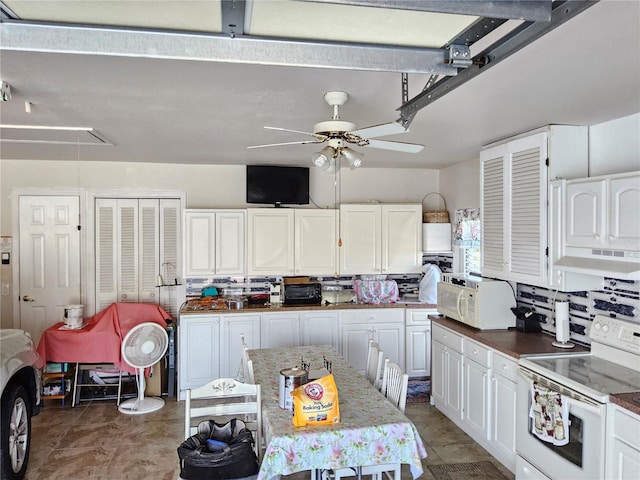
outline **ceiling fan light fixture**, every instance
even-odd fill
[[[328,146],[323,148],[320,152],[314,152],[312,155],[312,163],[317,167],[324,169],[330,162],[334,158],[335,154],[335,150],[332,147]]]
[[[358,168],[362,165],[364,154],[357,152],[353,150],[348,147],[344,147],[341,152],[343,156],[347,161],[351,170],[354,170]]]

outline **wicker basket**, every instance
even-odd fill
[[[449,223],[449,216],[448,212],[446,208],[446,202],[443,196],[436,192],[431,192],[423,197],[422,204],[430,195],[436,195],[440,197],[444,206],[444,210],[432,211],[427,211],[423,212],[423,223]]]

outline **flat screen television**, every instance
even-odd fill
[[[272,204],[276,206],[287,204],[296,204],[300,205],[309,203],[309,167],[257,166],[247,165],[246,174],[246,202],[250,204]]]

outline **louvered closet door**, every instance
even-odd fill
[[[517,281],[538,283],[547,279],[546,266],[547,259],[545,251],[547,246],[547,198],[546,133],[509,142],[509,157],[508,174],[510,178],[510,199],[511,213],[509,234],[509,247],[507,264],[510,278]]]
[[[101,311],[117,300],[118,285],[117,272],[118,268],[117,243],[117,199],[96,199],[96,210],[95,214],[96,222],[96,310]]]
[[[180,224],[180,199],[96,199],[96,296],[97,312],[102,310],[115,302],[142,302],[159,304],[169,313],[175,316],[177,312],[177,286],[158,288],[158,276],[162,274],[165,283],[178,284],[178,273],[181,269],[180,260],[179,240],[181,235]]]
[[[179,282],[179,277],[178,272],[182,271],[180,260],[182,258],[179,239],[182,238],[180,212],[180,199],[159,199],[159,205],[160,213],[159,218],[160,222],[159,241],[159,257],[160,271],[163,276],[164,284],[175,284]],[[173,318],[177,318],[178,308],[178,286],[166,287],[158,289],[160,294],[160,304]]]
[[[500,276],[505,268],[505,231],[504,227],[505,215],[509,210],[505,196],[505,186],[506,182],[505,171],[505,158],[507,151],[506,144],[481,151],[481,221],[482,225],[481,230],[482,234],[481,249],[481,271],[484,276]]]
[[[159,299],[158,276],[161,270],[160,265],[159,242],[160,228],[159,223],[159,200],[155,199],[140,199],[138,202],[138,223],[139,227],[138,236],[138,244],[139,254],[137,258],[139,275],[137,285],[137,302],[148,303],[159,303]]]

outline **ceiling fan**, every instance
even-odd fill
[[[335,166],[339,157],[346,158],[352,169],[358,168],[362,162],[362,155],[349,148],[346,144],[350,143],[363,147],[369,147],[407,153],[417,153],[423,149],[424,145],[402,142],[398,142],[375,139],[377,137],[408,132],[400,123],[394,122],[357,129],[355,124],[340,119],[339,112],[339,107],[345,104],[349,97],[348,92],[338,91],[330,91],[324,94],[325,101],[334,109],[332,119],[314,124],[313,133],[278,127],[264,126],[265,129],[297,133],[314,137],[314,139],[289,142],[249,146],[248,149],[299,144],[318,144],[327,142],[328,146],[313,154],[312,160],[315,165],[327,170]]]

